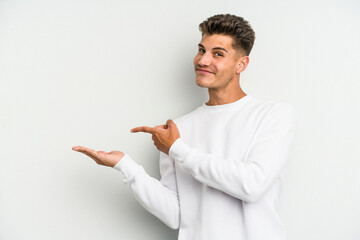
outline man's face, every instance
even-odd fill
[[[237,70],[238,59],[240,54],[236,52],[233,46],[233,39],[231,36],[218,34],[208,35],[205,34],[199,44],[198,52],[194,59],[194,64],[196,76],[196,82],[198,86],[206,88],[216,89],[220,89],[225,87],[234,80],[238,81]]]

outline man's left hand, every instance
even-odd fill
[[[179,138],[180,138],[180,134],[178,129],[176,125],[172,120],[168,120],[165,125],[161,125],[151,128],[153,127],[144,126],[138,127],[131,129],[131,132],[134,133],[139,132],[143,132],[152,134],[152,140],[154,141],[154,145],[156,146],[158,150],[168,155],[169,154],[169,150],[173,143]]]

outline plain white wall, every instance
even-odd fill
[[[359,105],[360,75],[359,46],[360,4],[358,0],[326,1],[247,1],[242,0],[214,1],[170,1],[60,0],[33,0],[29,1],[0,0],[0,227],[0,240],[94,239],[177,239],[177,232],[168,228],[139,205],[122,182],[122,174],[110,168],[97,166],[92,160],[70,149],[75,145],[82,145],[101,150],[122,150],[142,164],[150,175],[159,178],[158,153],[152,144],[151,137],[145,134],[130,134],[129,129],[139,125],[157,125],[188,112],[207,100],[207,91],[195,86],[192,62],[200,37],[197,25],[206,18],[218,13],[230,13],[242,16],[249,21],[255,30],[257,37],[248,69],[241,75],[241,84],[245,92],[265,99],[282,100],[293,105],[299,112],[299,124],[290,159],[285,171],[285,182],[279,211],[287,229],[289,240],[360,240],[360,177],[359,128],[360,116]]]

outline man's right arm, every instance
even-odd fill
[[[114,168],[121,171],[124,175],[124,182],[132,191],[135,197],[145,209],[157,217],[172,229],[176,229],[179,227],[180,213],[179,203],[176,180],[174,161],[167,155],[160,152],[160,171],[162,176],[160,181],[148,175],[142,166],[138,164],[127,154],[114,166]]]

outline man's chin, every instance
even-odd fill
[[[199,87],[204,88],[209,88],[210,84],[205,82],[206,81],[203,81],[196,79],[196,83]]]
[[[202,88],[210,88],[208,86],[196,83],[198,84],[196,85]]]

